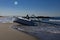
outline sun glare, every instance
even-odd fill
[[[18,5],[18,1],[15,1],[14,4],[17,5]]]

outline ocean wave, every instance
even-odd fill
[[[13,17],[4,17],[0,18],[0,23],[13,23],[14,19]]]

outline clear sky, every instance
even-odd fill
[[[26,14],[32,15],[33,14],[43,16],[60,16],[60,0],[0,0],[0,15],[7,16],[17,15],[19,16],[28,15]]]

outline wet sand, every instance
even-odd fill
[[[12,28],[17,30],[20,31],[21,31],[30,35],[32,35],[38,38],[40,39],[38,40],[60,40],[60,26],[55,25],[57,26],[54,25],[43,23],[40,22],[41,25],[39,26],[23,26],[19,25],[21,26],[17,25],[13,25]]]
[[[36,40],[38,39],[32,36],[19,31],[15,30],[11,28],[11,25],[14,25],[16,23],[0,23],[0,40]]]

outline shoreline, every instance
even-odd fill
[[[0,23],[0,40],[37,40],[37,38],[33,37],[30,35],[26,34],[22,32],[20,32],[18,31],[13,29],[12,31],[10,28],[10,26],[13,25],[18,25],[15,23]]]

